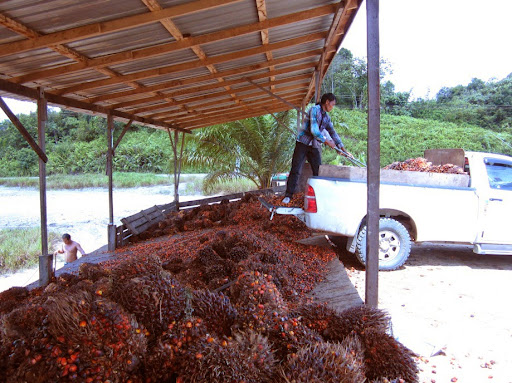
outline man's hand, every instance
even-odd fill
[[[342,151],[344,155],[350,158],[354,158],[354,157],[351,153],[347,151],[343,148]]]
[[[325,144],[331,148],[333,149],[337,149],[336,148],[335,144],[333,140],[325,140]]]

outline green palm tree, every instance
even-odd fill
[[[275,115],[266,115],[204,128],[194,133],[190,141],[191,147],[184,155],[184,162],[191,165],[207,166],[212,171],[205,177],[204,186],[206,190],[218,183],[239,178],[245,178],[251,180],[258,189],[270,187],[272,176],[278,173],[288,171],[294,147],[293,143],[295,139],[293,132],[288,128],[291,124],[293,117],[292,113],[283,112]]]

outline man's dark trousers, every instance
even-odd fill
[[[319,167],[321,164],[321,153],[319,149],[305,144],[299,141],[296,141],[296,145],[293,153],[291,170],[288,179],[285,197],[292,197],[295,192],[301,171],[306,159],[307,159],[311,166],[312,170],[314,176],[318,176],[319,171]]]

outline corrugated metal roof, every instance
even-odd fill
[[[299,106],[309,102],[314,93],[315,69],[324,74],[363,0],[193,0],[8,0],[0,2],[0,94],[20,99],[33,99],[37,97],[36,88],[42,87],[50,104],[96,113],[109,113],[124,120],[128,119],[159,128],[192,129],[262,114],[290,109],[289,102]]]

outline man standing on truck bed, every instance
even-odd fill
[[[292,164],[287,183],[285,197],[282,202],[288,204],[296,190],[299,177],[306,158],[310,164],[314,176],[318,176],[319,170],[321,163],[321,144],[323,143],[334,149],[338,149],[340,154],[352,157],[350,153],[346,151],[342,142],[335,130],[328,114],[334,107],[336,103],[336,98],[334,94],[330,93],[326,93],[321,96],[321,101],[312,107],[308,112],[296,140],[296,144],[292,159]],[[322,134],[325,129],[332,139],[326,139]]]

